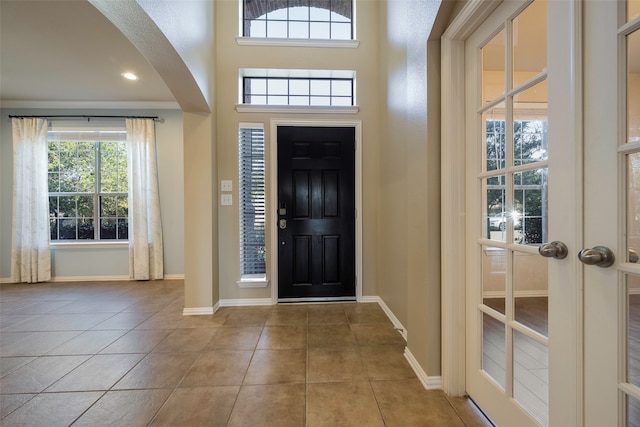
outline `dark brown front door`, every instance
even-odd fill
[[[278,280],[278,300],[325,298],[355,298],[355,129],[351,127],[298,127],[280,126],[278,130],[278,223],[279,231]]]

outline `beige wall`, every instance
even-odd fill
[[[219,265],[220,299],[271,298],[271,288],[241,289],[235,284],[240,277],[239,254],[238,167],[238,126],[240,122],[264,123],[267,146],[267,175],[272,167],[268,160],[271,119],[316,120],[361,120],[363,132],[362,149],[363,169],[362,173],[363,189],[363,251],[364,277],[360,279],[363,286],[363,295],[377,295],[376,248],[378,244],[378,193],[379,99],[378,82],[380,77],[378,70],[378,1],[360,1],[357,6],[357,39],[361,41],[358,48],[315,48],[248,46],[239,46],[236,41],[239,19],[238,3],[234,0],[216,1],[217,73],[217,128],[218,182],[223,179],[233,181],[233,206],[220,206],[219,200],[215,200],[219,214]],[[238,103],[238,77],[240,68],[311,69],[343,69],[356,71],[358,114],[324,114],[316,115],[285,113],[274,114],[260,113],[237,113],[234,106]],[[276,203],[268,191],[267,198],[270,203]],[[274,222],[268,218],[268,226]],[[268,270],[269,280],[273,273]],[[267,237],[271,230],[267,227]]]
[[[381,53],[381,109],[379,236],[378,293],[406,328],[408,333],[408,348],[429,376],[440,375],[440,153],[439,126],[439,48],[438,43],[427,45],[429,34],[440,5],[440,1],[381,1],[380,21]]]

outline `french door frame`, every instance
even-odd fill
[[[442,111],[442,146],[441,150],[442,172],[442,372],[444,392],[453,396],[466,395],[466,281],[466,213],[473,211],[466,208],[466,148],[465,121],[465,41],[499,5],[502,1],[469,0],[441,37]],[[549,122],[554,117],[563,117],[564,126],[549,126],[549,139],[573,144],[566,152],[566,158],[555,157],[569,167],[569,173],[577,183],[582,182],[582,56],[581,52],[582,10],[580,1],[554,2],[549,1],[548,27],[554,38],[553,49],[549,49],[549,94],[568,93],[549,103]],[[574,258],[570,269],[555,262],[549,264],[550,273],[566,279],[566,287],[549,289],[549,315],[554,316],[560,309],[555,301],[572,301],[574,305],[553,324],[560,326],[562,336],[571,335],[573,339],[562,343],[562,351],[550,355],[550,378],[557,382],[550,389],[550,425],[578,426],[583,424],[583,370],[582,269]],[[571,252],[582,247],[583,225],[582,215],[560,219],[566,224],[575,224],[564,229],[561,237],[557,226],[549,229],[550,239],[567,241]],[[564,205],[569,204],[568,214],[582,211],[582,192],[580,186],[572,198],[565,194]],[[556,197],[564,183],[557,187],[549,197]],[[573,369],[555,372],[558,367],[572,366]],[[550,334],[550,348],[555,344],[554,336]],[[555,64],[567,64],[571,66],[555,68]]]
[[[362,120],[306,120],[284,119],[272,119],[270,123],[270,138],[268,178],[270,191],[267,197],[267,219],[269,226],[270,250],[268,254],[272,289],[271,295],[273,304],[278,304],[278,257],[279,249],[278,229],[273,218],[277,218],[278,170],[278,126],[307,127],[350,127],[355,129],[355,204],[356,208],[355,241],[356,252],[355,256],[356,284],[355,289],[357,302],[363,301],[362,288],[363,267],[362,250],[363,246],[362,235],[363,226],[362,220]]]

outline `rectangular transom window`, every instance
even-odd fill
[[[48,179],[50,230],[51,241],[69,241],[128,240],[128,188],[126,131],[123,129],[106,131],[48,131]]]
[[[354,39],[353,30],[353,0],[243,0],[243,36],[259,38],[338,40],[350,40]]]
[[[243,278],[249,278],[264,277],[266,270],[265,223],[265,153],[264,129],[262,124],[240,124],[239,133],[239,200],[240,222],[240,256],[241,274]]]
[[[354,78],[309,78],[287,77],[243,77],[243,103],[255,105],[281,105],[304,106],[354,106]]]

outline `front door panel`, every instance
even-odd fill
[[[278,282],[278,299],[282,300],[355,298],[355,129],[350,127],[306,127],[278,126],[278,197],[277,214],[279,231]]]

